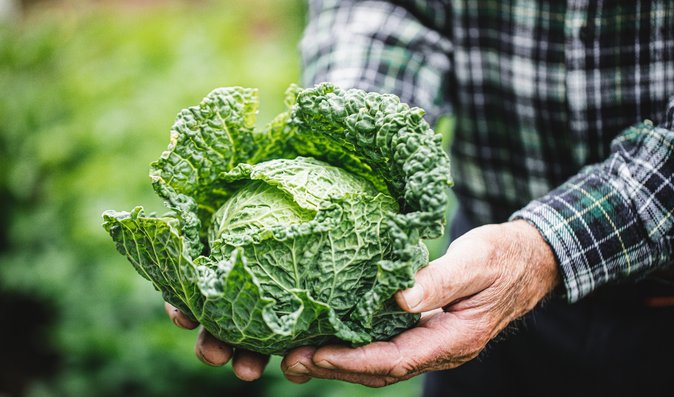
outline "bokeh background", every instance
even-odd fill
[[[240,85],[260,88],[261,103],[259,123],[268,122],[283,106],[283,92],[290,83],[299,82],[299,55],[296,47],[305,22],[305,4],[300,0],[199,1],[195,0],[38,1],[0,0],[0,396],[248,396],[418,396],[422,380],[418,378],[379,390],[335,382],[314,380],[302,386],[286,382],[278,368],[280,359],[274,357],[264,378],[249,384],[236,379],[229,368],[211,368],[200,363],[193,355],[195,333],[178,329],[164,315],[159,294],[118,254],[101,226],[101,213],[107,209],[127,210],[141,203],[149,210],[162,211],[162,205],[151,189],[147,167],[167,145],[169,129],[179,109],[198,103],[213,87]],[[429,243],[436,257],[447,242],[443,239]]]

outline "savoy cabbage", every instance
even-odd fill
[[[162,292],[164,299],[195,319],[220,340],[261,353],[282,354],[295,346],[343,341],[356,345],[389,338],[416,323],[418,316],[402,312],[391,297],[396,291],[413,285],[415,272],[429,259],[421,240],[442,235],[450,177],[449,160],[441,145],[441,137],[430,128],[419,108],[410,107],[392,95],[344,89],[325,83],[309,89],[289,88],[286,98],[288,109],[262,129],[253,128],[258,105],[256,90],[238,87],[215,89],[199,105],[181,111],[171,131],[169,147],[151,167],[152,186],[171,211],[163,216],[147,215],[140,206],[129,212],[105,211],[104,224],[120,252],[128,258],[138,272]]]

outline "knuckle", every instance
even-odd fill
[[[416,311],[425,309],[437,303],[438,300],[443,296],[447,286],[445,285],[447,280],[444,276],[444,268],[440,265],[433,265],[428,267],[422,278],[417,279],[416,284],[421,290],[421,300],[413,309]]]
[[[499,245],[496,237],[491,233],[485,233],[483,232],[487,226],[482,226],[482,227],[474,229],[458,239],[453,244],[456,248],[462,251],[472,253],[472,261],[486,262],[490,262],[499,257]]]

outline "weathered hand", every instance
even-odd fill
[[[418,325],[387,341],[377,342],[357,348],[341,346],[304,347],[293,350],[284,359],[281,365],[287,378],[296,383],[306,382],[313,377],[335,379],[377,387],[388,385],[430,371],[454,368],[476,357],[489,341],[512,321],[532,309],[558,283],[557,265],[552,251],[536,229],[523,220],[496,225],[488,225],[474,229],[451,244],[446,254],[417,273],[415,287],[396,294],[396,299],[401,308],[409,312],[424,313]]]
[[[268,356],[242,349],[234,349],[225,343],[218,340],[207,331],[202,328],[199,333],[195,348],[195,352],[198,358],[206,364],[213,366],[221,366],[225,364],[234,356],[232,365],[235,375],[240,379],[246,381],[253,381],[261,377],[265,367],[269,360]],[[176,308],[165,302],[165,310],[173,322],[179,327],[191,330],[197,327],[199,324],[191,320]]]

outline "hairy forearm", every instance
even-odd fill
[[[528,302],[523,308],[524,312],[531,310],[534,306],[548,295],[560,282],[560,276],[558,263],[551,248],[536,227],[523,220],[517,220],[504,224],[506,228],[512,230],[512,235],[507,236],[510,242],[510,250],[517,251],[512,254],[519,255],[523,255],[523,260],[528,269],[524,274],[525,279],[523,283],[519,284],[523,294],[530,297]]]

